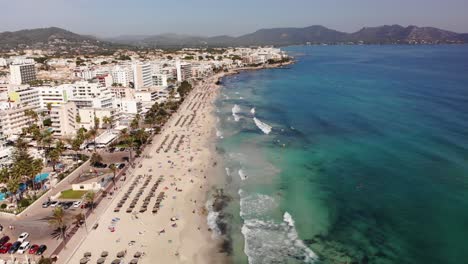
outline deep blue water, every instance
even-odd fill
[[[243,73],[224,79],[222,94],[218,102],[219,129],[224,135],[219,141],[228,171],[226,188],[234,198],[230,206],[234,263],[297,263],[317,261],[323,263],[468,263],[468,249],[466,238],[468,231],[468,46],[449,46],[328,46],[288,47],[287,52],[296,57],[297,62],[288,69],[274,69]],[[255,124],[250,110],[255,106],[255,117],[272,127],[271,134],[264,134]],[[233,119],[232,108],[237,104],[240,109],[238,123]],[[239,179],[239,171],[248,177],[244,180]]]

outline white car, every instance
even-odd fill
[[[19,248],[17,252],[17,253],[22,254],[23,254],[28,250],[30,246],[30,242],[26,241],[22,243]]]
[[[60,203],[57,201],[53,201],[50,203],[50,207],[55,207]]]
[[[73,203],[73,207],[75,208],[79,208],[82,203],[82,201],[76,201]]]
[[[29,237],[29,233],[25,232],[24,232],[19,235],[21,236],[19,236],[17,241],[22,242],[24,242],[26,239],[27,238]]]

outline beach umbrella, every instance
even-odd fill
[[[80,264],[85,264],[89,261],[88,258],[83,258],[80,260]]]
[[[84,257],[90,257],[92,255],[91,252],[85,252],[84,255]]]
[[[138,263],[138,259],[133,259],[128,263],[133,264],[137,264]]]
[[[121,251],[117,253],[117,258],[121,258],[125,256],[125,252],[123,251]]]
[[[134,255],[135,258],[140,258],[142,254],[141,252],[136,252]]]
[[[97,264],[101,264],[105,262],[105,258],[102,257],[97,260]]]
[[[107,257],[108,255],[108,251],[104,251],[101,253],[101,257]]]

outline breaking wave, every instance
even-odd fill
[[[254,115],[255,115],[255,108],[252,108],[250,111],[251,114]]]
[[[263,133],[268,135],[271,132],[272,128],[271,126],[265,123],[254,117],[253,119],[256,125]]]
[[[235,121],[237,122],[241,119],[240,118],[237,114],[241,111],[240,107],[236,104],[235,104],[232,109],[232,116],[233,116]]]
[[[239,176],[241,179],[242,180],[248,179],[246,178],[249,176],[247,176],[243,170],[244,169],[239,169],[238,172]]]

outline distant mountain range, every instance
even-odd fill
[[[389,44],[417,44],[468,43],[468,34],[463,34],[431,27],[423,27],[411,26],[405,27],[398,25],[388,25],[376,27],[366,27],[354,33],[347,33],[334,30],[318,25],[302,28],[283,28],[261,29],[249,34],[233,37],[225,35],[210,37],[170,34],[162,34],[149,36],[145,35],[125,35],[112,38],[100,39],[92,36],[80,35],[57,27],[34,29],[0,33],[0,49],[27,47],[66,45],[76,46],[85,45],[92,45],[100,47],[110,47],[120,45],[128,45],[142,47],[154,47],[167,48],[211,46],[238,46],[261,45],[271,45],[280,46],[302,44],[334,44],[338,43]]]
[[[270,45],[281,46],[311,43],[312,44],[326,44],[345,43],[384,44],[437,43],[468,43],[468,34],[462,34],[431,27],[423,27],[411,26],[405,27],[398,25],[388,25],[376,27],[366,27],[354,33],[346,33],[327,28],[319,25],[302,28],[283,28],[261,29],[252,33],[237,37],[225,36],[206,37],[169,34],[163,34],[151,36],[125,36],[107,39],[110,42],[141,46],[158,46],[162,47],[169,46],[234,46],[257,45]]]

